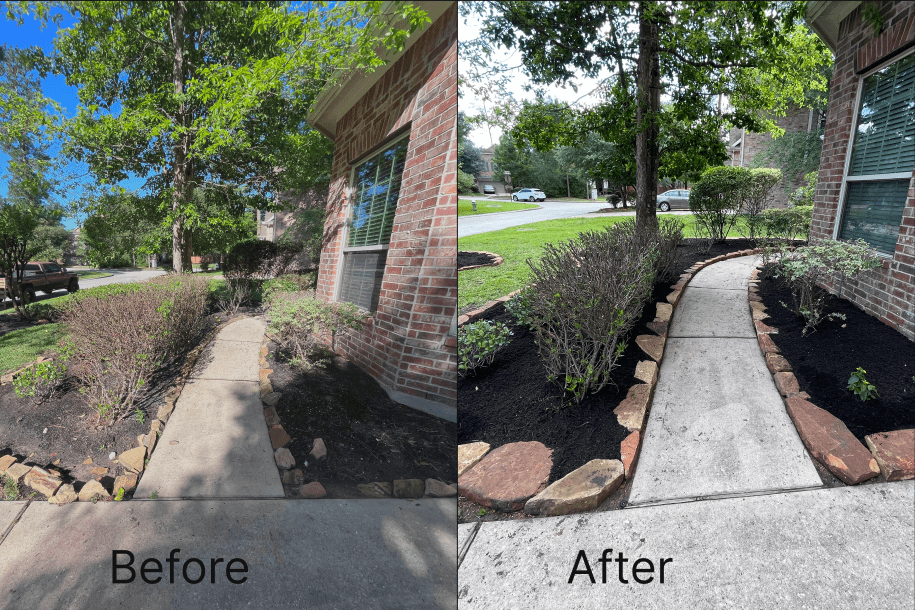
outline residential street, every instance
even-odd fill
[[[121,283],[126,283],[138,281],[145,281],[149,279],[166,273],[165,269],[103,269],[99,271],[113,274],[109,276],[92,279],[80,279],[79,282],[80,289],[86,289],[108,284]],[[64,296],[67,292],[62,289],[54,292],[49,296],[39,291],[36,296],[38,301]],[[11,306],[9,299],[4,299],[1,310]]]
[[[610,205],[603,200],[588,202],[578,202],[548,201],[536,203],[542,207],[538,209],[500,213],[495,213],[476,216],[463,216],[458,218],[458,238],[548,220],[578,217],[587,215]],[[618,212],[622,216],[635,216],[634,208]],[[479,202],[488,201],[499,202],[504,200],[475,198]],[[674,214],[689,214],[689,211],[681,211]]]

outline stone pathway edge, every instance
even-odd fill
[[[129,473],[116,477],[110,493],[100,481],[104,474],[86,482],[77,494],[73,483],[65,484],[56,470],[21,464],[12,456],[0,457],[0,473],[47,496],[49,504],[62,505],[76,501],[87,502],[105,501],[111,499],[119,501],[117,497],[119,489],[123,488],[125,495],[136,488],[168,420],[200,356],[223,328],[231,324],[233,320],[221,323],[212,328],[198,345],[188,352],[181,370],[173,386],[165,395],[165,403],[159,408],[155,419],[150,422],[150,432],[137,438],[137,446],[121,453],[114,461],[124,466]]]
[[[593,510],[625,481],[634,475],[648,414],[650,410],[671,319],[683,292],[696,273],[708,266],[722,261],[762,253],[762,248],[737,251],[698,262],[688,269],[671,288],[665,302],[656,303],[656,317],[649,325],[655,335],[640,335],[634,340],[650,359],[638,363],[635,376],[641,382],[632,386],[626,397],[614,410],[619,422],[632,432],[620,445],[621,460],[593,460],[551,485],[547,485],[550,468],[546,468],[546,477],[538,473],[534,486],[535,492],[525,497],[510,497],[520,489],[507,490],[506,497],[488,498],[481,495],[478,484],[485,476],[495,460],[489,444],[480,442],[458,445],[458,491],[461,496],[487,507],[495,508],[521,505],[526,513],[547,516],[581,513]],[[462,325],[518,294],[519,290],[485,304],[480,308],[459,317],[458,324]],[[540,445],[536,449],[551,452],[539,442],[503,445],[499,450],[514,445]],[[505,459],[500,455],[496,459]]]
[[[915,478],[915,428],[868,435],[865,439],[867,447],[855,438],[842,421],[810,402],[810,396],[801,390],[790,363],[782,356],[772,336],[778,334],[778,329],[765,323],[768,316],[758,294],[760,266],[753,270],[748,286],[748,301],[760,350],[797,432],[811,455],[834,475],[848,485],[856,485],[880,475],[888,482]]]

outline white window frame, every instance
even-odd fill
[[[849,182],[869,182],[911,179],[913,171],[888,174],[878,174],[855,176],[849,176],[850,167],[854,143],[857,136],[857,127],[860,111],[861,98],[863,91],[863,84],[866,78],[895,63],[902,60],[915,52],[914,47],[890,59],[880,63],[875,67],[863,73],[859,77],[851,126],[851,134],[848,140],[842,181],[840,191],[839,204],[834,225],[833,239],[838,240],[846,209],[847,201],[847,193]],[[891,260],[895,255],[885,253],[875,249],[880,257]]]
[[[355,170],[363,163],[384,150],[393,147],[402,141],[410,138],[410,129],[407,129],[404,133],[374,148],[351,163],[348,180],[345,220],[341,234],[341,247],[334,286],[333,302],[341,302],[340,296],[342,287],[345,254],[349,252],[356,252],[389,250],[390,244],[349,247],[347,246],[350,228],[350,222],[353,212],[353,199],[356,192],[355,177]],[[370,312],[357,305],[361,311],[374,315],[377,312]],[[409,153],[409,144],[406,152]]]

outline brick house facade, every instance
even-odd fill
[[[375,377],[386,389],[456,408],[457,230],[457,2],[417,2],[433,19],[422,34],[409,37],[407,48],[384,67],[371,74],[356,75],[320,96],[308,121],[336,143],[317,289],[319,298],[329,301],[351,300],[357,278],[373,289],[371,315],[363,331],[348,331],[336,341],[340,351]],[[373,216],[363,225],[364,202],[381,186],[381,168],[392,177],[384,186],[396,194],[387,199],[393,218],[386,219],[391,234],[373,246],[360,246],[352,240],[375,220]],[[371,265],[373,261],[385,261],[357,276],[354,270],[357,264]],[[373,183],[363,177],[377,170]]]
[[[846,239],[863,235],[882,252],[882,266],[840,286],[836,277],[825,286],[835,294],[841,287],[843,296],[915,342],[915,160],[915,87],[915,3],[898,1],[871,2],[883,18],[883,28],[878,34],[863,17],[864,4],[857,2],[810,2],[807,11],[807,22],[836,54],[810,235],[811,242],[826,238]],[[903,100],[887,111],[884,101],[863,92],[877,89],[877,82],[892,82],[893,77],[899,80],[892,94]],[[876,131],[882,145],[879,149],[867,139],[870,131]],[[888,117],[882,130],[872,128],[881,112]],[[866,122],[861,120],[865,99],[869,105],[865,113]]]
[[[727,151],[731,158],[724,164],[741,167],[755,167],[756,157],[765,151],[772,140],[771,134],[750,132],[740,128],[733,128],[728,132]],[[784,117],[777,117],[774,122],[788,133],[808,132],[819,129],[821,121],[820,112],[806,108],[791,107]],[[789,204],[789,193],[804,185],[803,176],[799,175],[794,177],[790,183],[788,192],[780,185],[775,187],[771,192],[766,203],[768,207],[788,208]],[[760,167],[776,167],[771,163],[761,163]]]

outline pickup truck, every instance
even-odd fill
[[[77,275],[56,263],[50,262],[29,262],[24,266],[21,290],[28,298],[28,302],[34,302],[36,298],[36,290],[40,290],[49,295],[56,290],[65,289],[69,292],[76,292],[79,288]],[[0,276],[0,293],[6,297],[12,299],[12,292],[6,284],[6,279]],[[16,272],[14,271],[13,275],[15,280]]]

